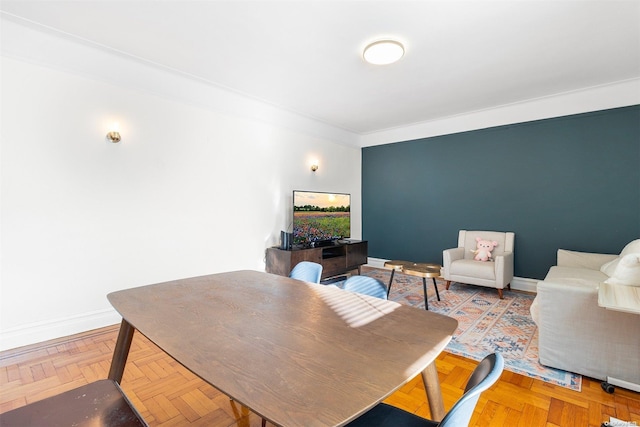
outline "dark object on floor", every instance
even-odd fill
[[[147,427],[147,425],[116,382],[109,380],[100,380],[66,392],[32,403],[22,407],[0,414],[0,425],[4,427],[44,426],[51,427],[65,427],[69,426],[84,427]]]
[[[601,388],[606,392],[610,394],[614,393],[615,389],[614,385],[611,384],[605,381],[601,382]]]

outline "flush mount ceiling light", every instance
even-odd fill
[[[386,40],[379,40],[368,45],[364,50],[363,57],[366,62],[376,65],[384,65],[393,63],[401,59],[404,54],[404,46],[398,41],[388,39]]]

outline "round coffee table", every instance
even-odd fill
[[[425,304],[425,309],[428,310],[427,291],[426,278],[432,278],[438,302],[440,300],[439,293],[436,282],[436,278],[441,276],[441,265],[433,263],[415,263],[410,261],[398,260],[386,261],[384,266],[392,268],[387,292],[387,296],[389,295],[395,272],[397,271],[405,274],[422,278],[423,284],[423,289]]]

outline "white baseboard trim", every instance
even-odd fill
[[[380,268],[384,268],[384,263],[389,260],[383,259],[368,257],[368,263],[365,265],[372,267]]]
[[[607,382],[608,382],[613,385],[619,386],[624,388],[638,392],[640,392],[640,384],[637,384],[629,382],[624,380],[618,379],[611,377],[607,377]],[[629,424],[629,426],[633,425],[634,424]]]
[[[537,293],[537,284],[539,280],[535,279],[516,277],[514,277],[511,283],[511,289],[516,290]],[[381,268],[385,268],[384,263],[389,260],[384,259],[376,258],[369,257],[367,265],[371,267]]]
[[[540,281],[537,279],[524,278],[518,277],[514,277],[511,283],[511,288],[515,290],[526,291],[526,292],[537,293],[537,283]]]
[[[12,349],[63,337],[103,327],[121,323],[122,317],[112,308],[90,312],[50,321],[33,323],[15,328],[0,331],[0,351]]]

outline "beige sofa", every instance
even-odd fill
[[[557,255],[557,266],[552,266],[544,280],[537,283],[537,295],[531,307],[532,316],[539,329],[539,361],[544,365],[611,382],[615,379],[618,385],[640,385],[640,315],[610,310],[598,306],[598,292],[599,284],[609,279],[625,251],[636,251],[640,246],[640,239],[627,245],[620,256],[570,251],[559,249]]]

